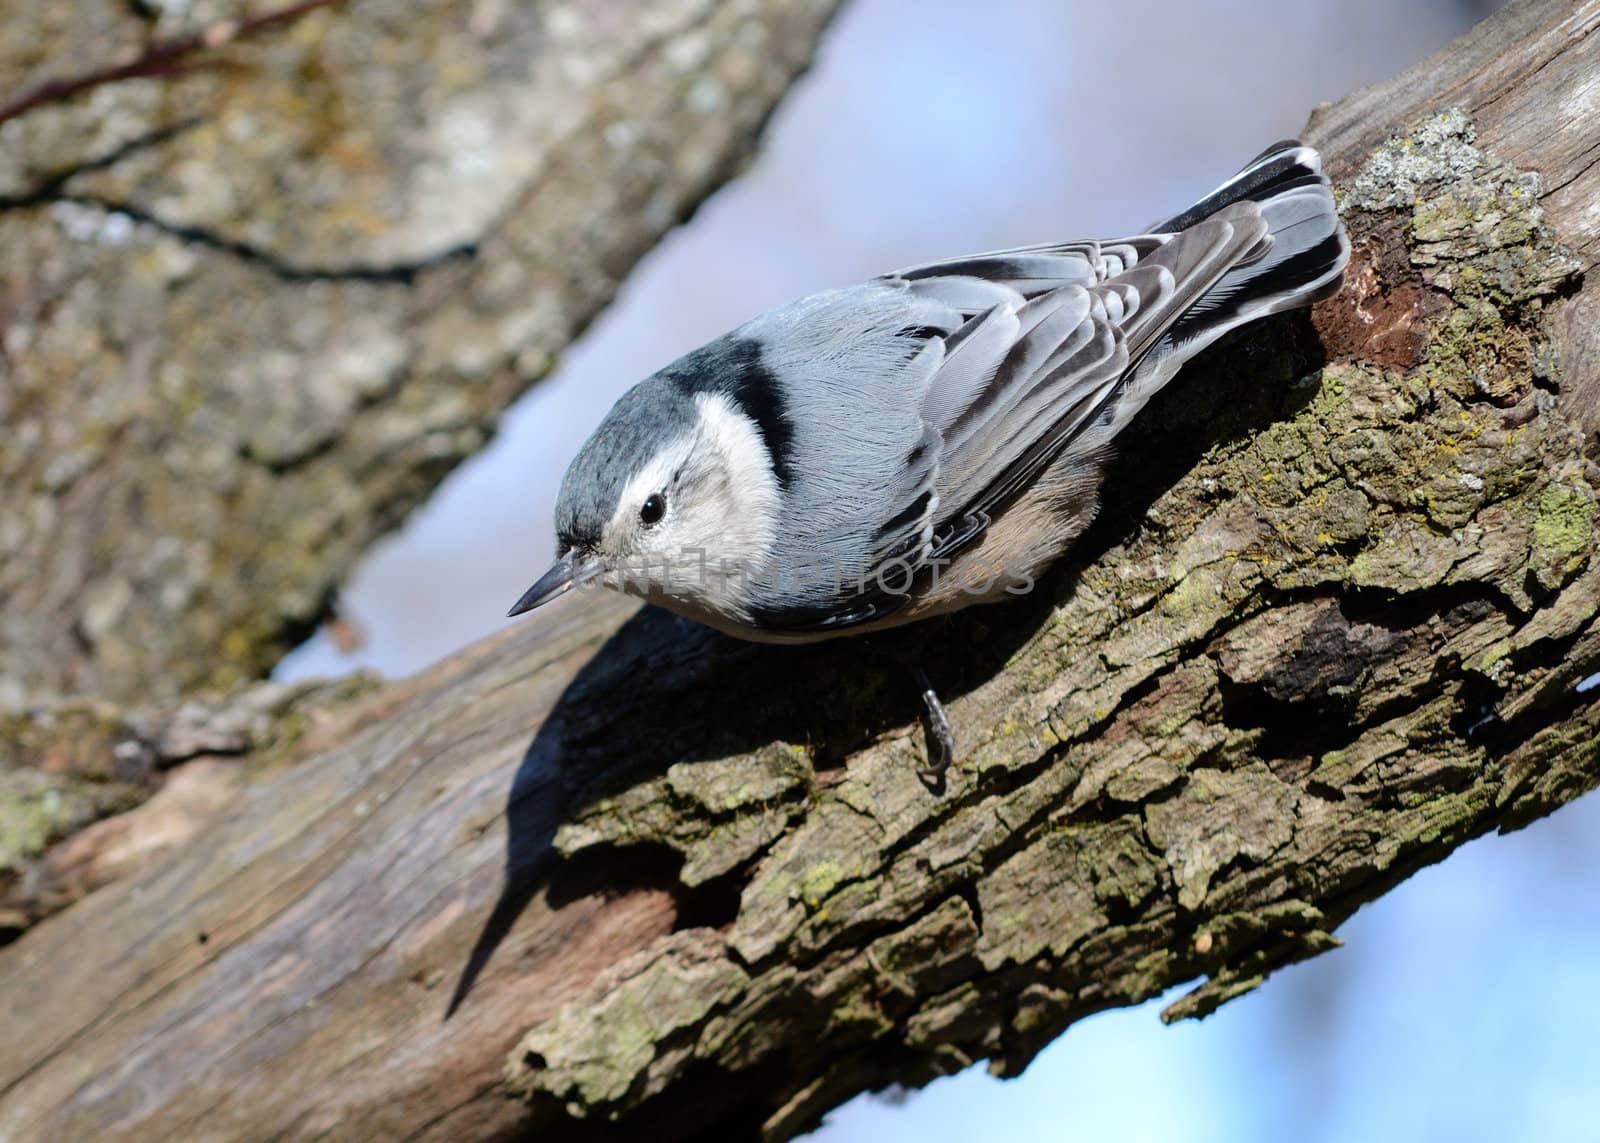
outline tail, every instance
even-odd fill
[[[1152,228],[1155,233],[1177,234],[1236,204],[1252,203],[1266,225],[1267,235],[1211,287],[1155,342],[1136,371],[1137,387],[1151,394],[1169,379],[1184,362],[1234,328],[1262,317],[1309,305],[1337,293],[1351,250],[1317,152],[1292,139],[1269,147],[1230,180],[1184,212]]]

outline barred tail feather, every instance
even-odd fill
[[[1221,187],[1184,212],[1152,228],[1154,233],[1173,236],[1167,248],[1180,247],[1212,218],[1226,218],[1238,227],[1240,211],[1258,215],[1266,233],[1167,328],[1139,361],[1103,414],[1099,429],[1106,440],[1115,435],[1195,355],[1233,329],[1268,315],[1306,306],[1338,292],[1350,254],[1350,244],[1338,216],[1333,193],[1314,150],[1292,140],[1271,146]]]
[[[1169,330],[1147,360],[1147,366],[1170,376],[1185,361],[1227,332],[1247,322],[1290,309],[1308,306],[1338,291],[1351,248],[1316,151],[1289,140],[1267,150],[1230,181],[1161,228],[1186,229],[1222,209],[1247,200],[1254,203],[1267,224],[1268,238],[1234,269],[1225,275]]]
[[[1274,143],[1251,160],[1236,174],[1184,212],[1150,228],[1154,232],[1173,233],[1183,230],[1233,203],[1247,199],[1261,203],[1291,183],[1326,184],[1321,172],[1320,157],[1315,150],[1291,139]]]

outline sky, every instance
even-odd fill
[[[1299,131],[1310,109],[1420,61],[1498,5],[1461,0],[1200,0],[1186,4],[1063,0],[851,0],[824,42],[817,65],[777,111],[757,161],[639,264],[614,304],[505,418],[495,442],[451,476],[401,532],[375,546],[341,594],[367,639],[349,655],[320,635],[283,662],[278,677],[296,678],[368,667],[400,677],[501,626],[505,609],[550,561],[553,497],[567,461],[618,395],[659,366],[771,305],[908,264],[1011,245],[1124,233],[1187,205],[1268,143]],[[1476,841],[1361,911],[1339,931],[1347,947],[1286,971],[1203,1022],[1163,1027],[1158,1002],[1081,1021],[1013,1081],[994,1080],[979,1067],[896,1101],[866,1095],[834,1113],[815,1137],[825,1143],[968,1140],[1267,1141],[1600,1140],[1600,1043],[1592,1031],[1600,993],[1600,804],[1593,796],[1520,833]]]

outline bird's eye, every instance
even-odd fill
[[[661,493],[653,493],[645,501],[640,510],[640,520],[646,526],[653,526],[661,520],[666,510],[666,499]]]

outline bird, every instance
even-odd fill
[[[1129,237],[1042,244],[911,266],[856,285],[820,292],[769,311],[670,363],[623,394],[578,451],[561,481],[555,507],[556,559],[508,612],[519,616],[574,588],[597,584],[637,596],[739,639],[795,644],[865,634],[1024,594],[1095,518],[1112,441],[1189,360],[1232,329],[1336,294],[1351,252],[1318,152],[1293,139],[1272,145],[1191,208]],[[917,668],[928,720],[930,768],[941,773],[955,752],[947,713]]]

